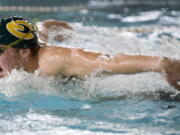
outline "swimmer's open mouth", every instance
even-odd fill
[[[0,66],[0,72],[4,71],[3,70]]]
[[[0,69],[0,78],[5,76],[5,72],[1,66]]]

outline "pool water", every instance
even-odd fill
[[[137,135],[150,135],[154,134],[159,135],[176,135],[180,134],[180,95],[175,89],[169,86],[163,76],[157,73],[152,72],[130,75],[118,75],[108,76],[90,77],[83,81],[77,80],[68,82],[60,77],[46,77],[38,76],[38,73],[31,74],[26,72],[13,70],[9,76],[0,80],[0,134],[5,135],[65,135],[69,134],[88,135],[114,135],[118,134]],[[180,10],[176,8],[120,8],[112,5],[101,8],[102,5],[109,1],[105,1],[96,1],[99,3],[95,6],[92,4],[94,1],[90,1],[84,4],[85,9],[77,10],[67,10],[56,12],[43,13],[39,12],[23,12],[19,11],[15,12],[1,12],[0,16],[22,15],[24,18],[31,19],[38,18],[40,22],[46,19],[58,19],[68,21],[74,29],[73,31],[60,31],[64,34],[70,34],[72,38],[64,42],[59,43],[52,40],[54,36],[61,32],[57,31],[51,31],[49,44],[68,47],[82,48],[87,50],[112,54],[120,53],[165,56],[180,60]]]

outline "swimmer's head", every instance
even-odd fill
[[[36,37],[34,26],[32,25],[21,17],[15,17],[10,17],[1,19],[0,22],[0,78],[5,76],[9,74],[13,69],[24,69],[25,71],[29,71],[33,68],[35,64],[33,62],[37,57],[39,49],[39,45],[37,41],[37,35]]]
[[[2,18],[0,21],[0,44],[6,45],[10,45],[10,47],[22,49],[33,48],[37,46],[37,37],[35,33],[36,31],[35,27],[21,17],[14,16],[12,17]]]

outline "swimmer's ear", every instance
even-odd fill
[[[28,57],[31,53],[31,50],[29,49],[19,49],[19,54],[24,58]]]

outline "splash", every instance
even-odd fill
[[[53,82],[54,78],[52,77],[41,77],[35,74],[28,73],[24,71],[21,71],[13,70],[10,75],[0,80],[0,86],[1,84],[0,93],[4,94],[9,97],[14,96],[16,96],[31,93],[51,94],[58,94],[54,86],[53,88]]]

